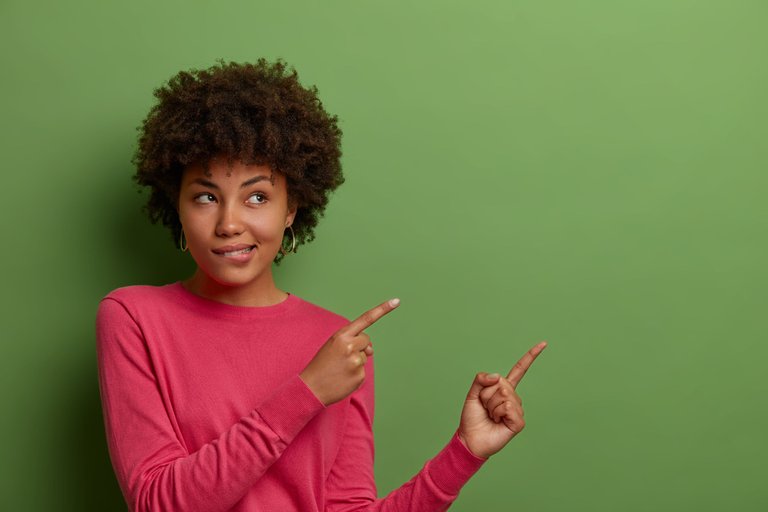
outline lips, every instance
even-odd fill
[[[234,245],[229,245],[216,248],[211,250],[216,254],[225,255],[231,255],[245,251],[245,253],[250,252],[250,249],[254,248],[256,244],[236,244]]]

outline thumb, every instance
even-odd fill
[[[479,399],[479,395],[483,388],[496,384],[501,376],[496,373],[489,374],[484,372],[481,372],[476,374],[475,378],[467,395],[467,400],[474,400]]]

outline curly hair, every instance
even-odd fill
[[[299,82],[297,72],[280,59],[271,64],[261,57],[255,64],[218,61],[216,65],[204,70],[181,71],[153,93],[158,101],[152,108],[140,127],[139,145],[132,160],[137,169],[133,179],[138,185],[149,187],[151,192],[143,209],[154,224],[160,221],[169,228],[177,248],[182,228],[177,211],[179,190],[184,169],[193,164],[202,163],[207,171],[212,157],[223,155],[231,162],[236,159],[246,164],[267,165],[285,175],[290,203],[298,207],[293,226],[297,246],[314,240],[314,230],[327,205],[329,193],[344,182],[341,166],[341,131],[337,124],[338,118],[326,112],[318,96],[316,86],[305,88]],[[279,264],[283,256],[279,251],[274,261]]]

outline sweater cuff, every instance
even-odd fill
[[[261,417],[286,444],[290,443],[313,417],[326,407],[297,374],[289,379],[268,398],[255,409]]]
[[[448,494],[453,495],[458,495],[460,490],[488,459],[479,457],[472,453],[459,437],[458,428],[448,443],[429,463],[429,475],[438,487]]]

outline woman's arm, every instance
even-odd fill
[[[352,394],[343,443],[327,482],[326,512],[360,512],[365,511],[392,512],[434,512],[446,510],[457,497],[461,488],[490,456],[496,453],[524,428],[522,401],[516,391],[517,386],[533,362],[548,344],[542,341],[529,350],[514,366],[506,378],[496,374],[477,373],[466,397],[458,428],[447,445],[410,480],[383,498],[378,500],[373,474],[373,461],[374,449],[372,431],[374,404],[373,358],[369,358],[366,369],[367,378],[358,391]]]
[[[96,324],[99,383],[109,452],[119,484],[131,511],[141,512],[160,511],[210,512],[227,510],[240,500],[253,485],[279,457],[310,419],[325,407],[297,375],[287,381],[267,399],[214,440],[191,454],[184,446],[162,402],[156,377],[140,327],[120,302],[106,297],[99,305]]]
[[[360,511],[399,512],[434,512],[446,510],[457,497],[461,488],[487,459],[476,456],[461,442],[456,431],[442,450],[424,465],[422,469],[407,482],[383,498],[378,498],[373,474],[374,454],[374,443],[372,431],[374,412],[374,399],[373,356],[366,363],[366,378],[362,386],[351,395],[343,442],[326,483],[326,512],[356,512]]]

